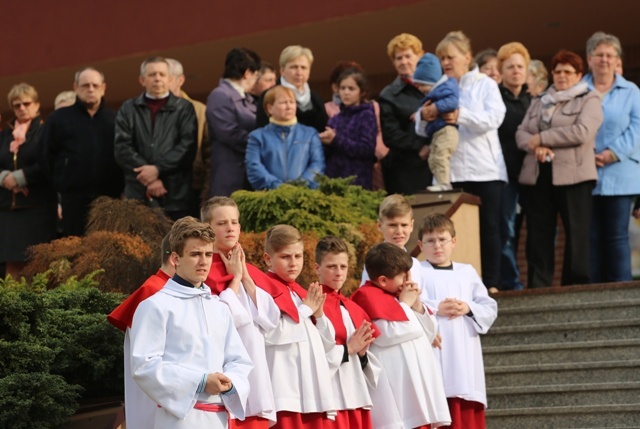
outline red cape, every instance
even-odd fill
[[[295,282],[286,282],[280,278],[275,274],[271,272],[265,273],[253,265],[247,264],[248,272],[258,287],[264,290],[271,295],[274,301],[282,313],[288,316],[297,323],[300,321],[297,307],[291,296],[290,291],[294,291],[303,300],[306,296],[306,290],[301,286]]]
[[[324,313],[331,322],[335,329],[335,333],[336,344],[341,345],[346,344],[347,338],[347,333],[340,308],[341,303],[346,308],[353,323],[357,330],[365,320],[372,323],[374,331],[374,339],[380,335],[380,332],[367,314],[358,304],[343,296],[340,292],[336,291],[325,285],[322,285],[323,291],[326,295],[326,299],[323,307]]]
[[[381,319],[391,321],[407,321],[409,320],[406,314],[400,304],[395,297],[372,283],[371,281],[367,281],[351,295],[351,300],[364,309],[371,319]]]
[[[227,273],[226,267],[219,254],[214,252],[211,268],[208,276],[204,283],[209,286],[213,294],[218,295],[227,288],[229,282],[233,279],[233,275]]]
[[[131,327],[133,317],[138,305],[143,301],[156,293],[163,288],[166,283],[170,278],[165,272],[159,269],[155,274],[151,276],[135,291],[107,316],[108,322],[122,331],[126,331],[127,327]]]

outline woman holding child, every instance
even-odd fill
[[[504,118],[506,110],[496,82],[480,72],[477,67],[472,67],[472,55],[470,41],[463,32],[451,32],[437,45],[436,52],[445,74],[458,80],[460,87],[459,113],[458,117],[459,133],[458,147],[451,157],[451,180],[453,188],[461,188],[465,191],[481,198],[480,215],[480,233],[482,260],[482,275],[484,283],[490,291],[496,291],[499,283],[501,249],[500,230],[500,213],[502,189],[507,181],[507,172],[497,131]],[[431,120],[423,108],[421,116],[425,120]]]

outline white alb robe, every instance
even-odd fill
[[[436,358],[442,370],[444,386],[447,397],[456,397],[471,401],[479,402],[487,406],[485,379],[480,335],[487,332],[497,317],[497,302],[488,295],[487,289],[475,270],[471,265],[453,262],[453,270],[434,269],[426,260],[423,264],[427,274],[427,292],[430,298],[430,305],[437,309],[440,302],[447,298],[455,298],[468,304],[474,317],[463,316],[453,319],[437,316],[442,339],[442,350],[436,350]]]
[[[331,323],[326,316],[317,318],[315,327],[311,319],[312,311],[302,301],[296,293],[291,292],[292,298],[298,309],[300,321],[298,324],[287,316],[281,315],[277,328],[265,335],[266,353],[273,385],[276,411],[288,411],[298,413],[326,413],[328,418],[335,418],[336,410],[328,363],[325,353],[331,346]]]
[[[244,287],[240,287],[237,296],[233,290],[228,288],[220,293],[220,299],[229,306],[235,326],[246,349],[253,363],[254,368],[249,375],[248,381],[251,387],[246,406],[246,417],[255,416],[270,420],[270,426],[276,423],[276,411],[270,374],[266,359],[264,333],[270,332],[276,328],[281,316],[280,311],[273,299],[268,293],[256,286],[256,304],[248,295]]]
[[[131,351],[130,328],[126,328],[124,342],[124,376],[125,398],[125,414],[127,427],[134,427],[140,429],[154,429],[155,416],[157,409],[157,405],[138,385],[132,378],[131,365]]]
[[[382,364],[386,377],[385,381],[382,376],[377,389],[371,391],[373,406],[371,414],[373,427],[380,429],[413,428],[432,423],[433,428],[450,424],[451,420],[442,381],[442,377],[436,362],[431,344],[437,333],[434,318],[425,310],[424,314],[415,313],[407,304],[399,303],[409,320],[405,321],[373,320],[381,334],[371,346],[370,350]]]
[[[198,429],[227,428],[227,414],[195,410],[195,402],[223,404],[229,412],[241,419],[245,417],[245,405],[249,390],[248,376],[253,366],[234,325],[229,309],[204,284],[203,289],[186,287],[170,279],[162,290],[141,303],[135,312],[131,332],[131,368],[134,379],[145,393],[160,406],[156,412],[155,429]],[[232,394],[210,395],[206,392],[196,393],[203,375],[217,372],[223,373],[232,380],[236,392]]]

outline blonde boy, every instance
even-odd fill
[[[434,427],[447,425],[451,422],[441,376],[436,363],[431,343],[436,337],[436,324],[421,301],[418,285],[411,280],[410,268],[414,264],[407,252],[389,243],[380,243],[371,248],[365,259],[365,266],[372,278],[351,295],[351,299],[366,311],[380,331],[380,335],[371,346],[370,350],[382,364],[386,376],[381,376],[377,388],[371,391],[373,402],[372,416],[373,426],[377,428],[418,428],[430,424]]]
[[[443,214],[432,214],[425,217],[419,229],[419,245],[427,260],[422,263],[426,273],[426,290],[430,307],[436,309],[438,322],[443,341],[443,349],[435,351],[437,361],[441,368],[446,396],[452,416],[463,416],[464,421],[452,421],[452,428],[485,428],[484,410],[487,405],[483,361],[481,348],[480,335],[486,333],[497,316],[497,303],[488,295],[486,287],[471,265],[453,262],[450,257],[456,244],[456,235],[453,222]]]

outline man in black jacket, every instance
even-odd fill
[[[84,235],[87,215],[91,202],[99,196],[119,197],[123,188],[123,176],[114,159],[113,151],[115,112],[107,108],[103,99],[106,87],[104,76],[101,72],[91,67],[85,67],[75,74],[74,90],[77,96],[75,104],[58,110],[51,114],[46,122],[43,137],[44,154],[46,158],[45,165],[53,179],[62,210],[62,236],[77,235]]]
[[[124,171],[125,181],[124,195],[128,198],[143,200],[154,206],[161,206],[168,216],[176,220],[188,214],[192,182],[192,166],[197,150],[197,123],[195,111],[191,103],[172,94],[169,89],[169,66],[166,60],[160,57],[152,57],[142,62],[139,81],[146,91],[136,98],[127,100],[118,111],[116,118],[114,147],[116,161]]]

